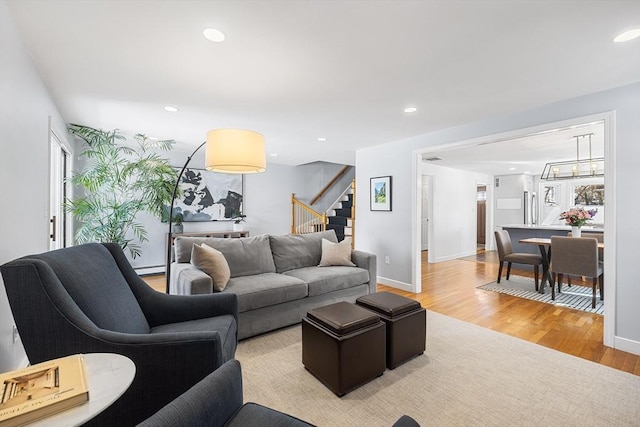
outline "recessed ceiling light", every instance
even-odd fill
[[[166,106],[165,105],[164,110],[170,112],[175,112],[179,111],[178,108],[171,106]]]
[[[512,171],[515,170],[517,169],[514,167],[511,167],[508,169]]]
[[[317,141],[322,142],[326,142],[327,140],[328,139],[324,137],[321,137],[317,138]]]
[[[221,31],[217,29],[212,28],[208,28],[203,31],[203,33],[204,37],[213,42],[219,43],[224,41],[226,38],[225,34]]]
[[[279,155],[276,153],[271,153],[270,156],[272,157],[276,157]]]
[[[640,36],[640,28],[636,28],[622,33],[617,36],[612,40],[615,42],[623,42],[631,40],[636,38]]]
[[[417,111],[417,108],[415,107],[407,107],[402,110],[406,113],[413,113]]]

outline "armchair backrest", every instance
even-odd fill
[[[498,253],[500,261],[502,261],[506,255],[509,255],[513,253],[513,248],[510,236],[507,230],[497,230],[495,232],[495,236]]]
[[[102,244],[92,243],[24,257],[6,264],[2,266],[2,273],[10,304],[16,317],[15,310],[28,310],[28,307],[18,305],[29,300],[30,296],[22,293],[45,293],[51,301],[66,301],[65,305],[54,307],[64,316],[70,305],[75,304],[83,314],[99,328],[116,332],[142,334],[150,331],[149,324],[133,292],[109,250]],[[33,317],[39,313],[31,313]]]
[[[558,236],[551,236],[551,270],[557,273],[581,276],[598,277],[598,242],[596,238],[578,238]]]

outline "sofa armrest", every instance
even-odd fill
[[[352,260],[356,265],[358,267],[368,270],[369,274],[369,294],[377,292],[377,259],[375,254],[357,250],[353,250],[352,253]]]
[[[189,263],[174,263],[171,264],[170,287],[170,293],[177,295],[185,295],[208,294],[213,293],[213,280],[209,275]]]
[[[185,392],[138,426],[147,427],[164,427],[201,425],[222,426],[231,418],[242,405],[243,397],[241,370],[239,362],[235,360],[230,360]]]

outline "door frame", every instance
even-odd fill
[[[616,194],[616,184],[615,177],[616,165],[615,150],[616,140],[615,136],[616,116],[615,110],[601,113],[579,117],[480,137],[413,150],[412,155],[412,236],[412,279],[414,292],[421,293],[421,259],[420,242],[421,210],[422,206],[420,202],[422,189],[421,179],[422,171],[421,166],[423,154],[445,149],[470,147],[505,140],[514,139],[559,128],[580,125],[587,123],[602,121],[604,125],[605,176],[605,183],[607,194],[607,202],[605,206],[605,245],[607,252],[604,270],[609,286],[604,303],[604,337],[603,342],[605,346],[615,348],[616,312],[616,252],[615,239],[617,227],[615,218]],[[435,221],[432,214],[429,223],[429,254],[433,252],[434,242],[431,238]],[[435,191],[432,184],[430,188],[430,195]],[[430,255],[428,262],[433,262]]]

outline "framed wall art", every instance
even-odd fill
[[[379,177],[370,178],[370,211],[392,211],[392,176],[383,176]]]
[[[182,192],[182,196],[175,199],[174,206],[174,219],[176,214],[182,214],[183,222],[229,221],[241,213],[243,201],[243,175],[218,173],[202,169],[192,169],[186,168],[178,186]]]

